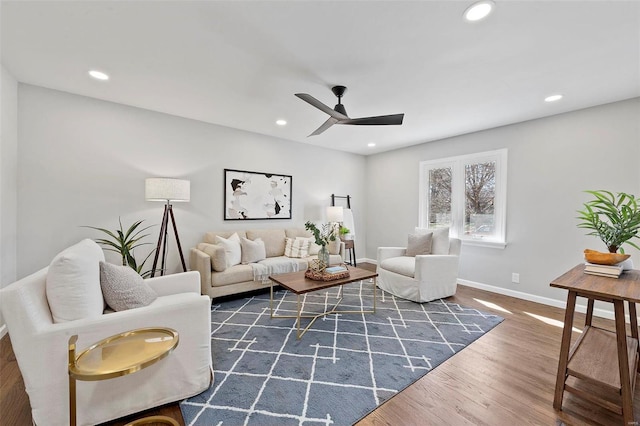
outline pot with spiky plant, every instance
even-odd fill
[[[144,220],[135,221],[125,232],[120,217],[119,220],[119,228],[113,232],[108,229],[90,226],[83,226],[85,227],[97,230],[107,234],[110,239],[106,238],[96,239],[95,241],[104,247],[108,251],[117,252],[121,257],[123,266],[129,266],[144,278],[150,277],[152,270],[142,271],[144,265],[156,249],[153,249],[139,265],[137,262],[134,253],[134,249],[150,243],[140,241],[150,234],[140,235],[145,231],[154,225],[139,229]]]
[[[590,191],[586,192],[594,196],[594,199],[584,204],[584,209],[578,211],[580,222],[577,227],[591,230],[586,234],[598,236],[606,246],[610,253],[624,252],[623,244],[627,244],[637,249],[640,248],[632,239],[639,237],[640,227],[640,199],[631,194],[621,192],[616,194],[605,190]]]

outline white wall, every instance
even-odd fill
[[[0,288],[12,283],[16,278],[17,250],[17,188],[16,184],[17,174],[17,119],[18,85],[16,80],[4,67],[0,65],[0,195]],[[4,327],[4,321],[0,312],[0,337],[3,333]]]
[[[83,238],[100,238],[100,233],[80,226],[89,225],[115,229],[119,215],[126,225],[143,218],[147,224],[159,224],[162,216],[163,204],[144,201],[144,178],[159,176],[179,177],[191,180],[191,203],[174,203],[174,211],[184,252],[188,263],[188,250],[201,240],[204,232],[213,230],[279,227],[303,227],[305,220],[321,220],[332,193],[353,196],[357,229],[364,229],[363,213],[364,207],[365,157],[311,146],[131,107],[28,85],[20,84],[19,89],[18,128],[19,132],[18,169],[18,276],[22,277],[47,265],[57,252]],[[293,219],[264,221],[223,221],[223,172],[225,168],[293,175]],[[179,270],[177,250],[171,242],[169,270]],[[148,239],[154,246],[160,227],[154,227]],[[359,244],[366,245],[365,235],[359,235]]]
[[[408,235],[418,223],[418,168],[421,161],[504,148],[508,148],[507,248],[498,249],[464,246],[461,254],[460,279],[563,301],[567,292],[550,288],[548,282],[582,261],[582,249],[589,248],[607,251],[598,238],[585,236],[583,231],[576,227],[576,212],[590,197],[582,191],[590,189],[606,189],[616,192],[628,192],[640,197],[640,97],[630,100],[460,136],[372,156],[367,158],[367,212],[366,225],[368,232],[366,252],[368,257],[375,259],[377,246],[404,246]],[[640,257],[637,250],[626,248],[627,253],[631,253],[636,268],[640,267]],[[520,284],[511,284],[511,272],[520,273]]]

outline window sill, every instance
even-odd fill
[[[485,240],[479,239],[462,239],[462,245],[467,246],[485,247],[489,248],[500,249],[504,249],[506,246],[506,242],[492,241]]]

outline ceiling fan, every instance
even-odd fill
[[[404,114],[398,114],[357,118],[349,118],[345,108],[341,101],[342,97],[346,91],[347,87],[339,85],[332,87],[331,91],[338,97],[338,104],[332,109],[315,98],[308,94],[300,93],[294,95],[329,115],[329,119],[313,132],[309,136],[319,135],[330,127],[335,124],[364,125],[402,125]]]

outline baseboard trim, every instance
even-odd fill
[[[504,295],[545,305],[565,309],[566,307],[566,301],[559,300],[535,295],[527,293],[489,285],[468,280],[458,279],[458,284],[490,292]],[[609,311],[601,308],[594,308],[594,315],[600,317],[614,320],[614,315],[613,311]],[[576,312],[586,313],[586,305],[576,304]],[[627,321],[628,323],[629,318],[626,314]]]
[[[566,301],[549,298],[509,289],[490,285],[463,279],[458,279],[458,284],[490,292],[546,305],[564,309],[566,308]],[[614,312],[609,310],[598,308],[594,308],[594,315],[599,317],[614,320]],[[366,258],[357,259],[357,262],[377,264],[377,260]],[[586,313],[586,305],[576,304],[576,311],[582,313]],[[626,321],[629,322],[629,316],[625,315]]]
[[[4,325],[0,326],[0,339],[4,337],[7,333],[7,328],[6,324],[2,324]]]

